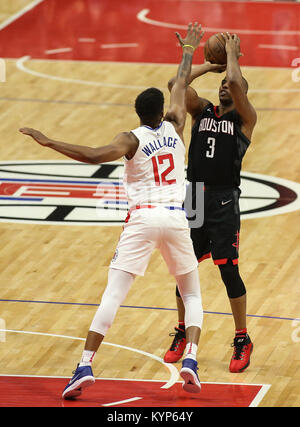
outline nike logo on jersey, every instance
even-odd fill
[[[231,199],[227,201],[222,201],[222,205],[225,205],[231,202],[233,200]]]

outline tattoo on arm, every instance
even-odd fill
[[[187,52],[185,52],[184,51],[182,60],[178,70],[178,78],[182,78],[186,80],[185,81],[187,85],[189,84],[189,80],[193,55]]]

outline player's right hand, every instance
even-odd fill
[[[29,128],[25,127],[18,130],[20,131],[20,132],[26,135],[30,136],[41,145],[46,146],[47,146],[49,142],[49,138],[39,131],[32,128]]]
[[[231,34],[228,32],[224,32],[226,33],[221,33],[225,41],[225,49],[227,53],[230,51],[234,51],[236,54],[238,60],[244,54],[240,52],[240,38],[235,34]]]

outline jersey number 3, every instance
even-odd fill
[[[173,155],[171,154],[164,154],[166,155],[161,155],[152,157],[152,162],[154,175],[155,183],[156,186],[165,185],[175,184],[176,183],[176,179],[167,179],[167,175],[168,176],[170,172],[174,170],[174,162]],[[166,168],[162,171],[161,171],[159,166],[165,164],[163,163],[167,163],[167,168]]]
[[[207,144],[208,142],[209,150],[206,151],[206,157],[208,158],[212,158],[214,157],[215,149],[215,138],[212,137],[208,137]]]

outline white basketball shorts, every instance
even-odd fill
[[[123,230],[113,258],[109,268],[119,269],[137,275],[144,275],[148,265],[151,255],[154,249],[159,249],[168,267],[170,274],[175,276],[185,274],[197,268],[198,264],[194,251],[187,220],[184,211],[180,209],[173,210],[160,206],[152,208],[146,208],[136,209],[131,212],[129,221],[124,224]]]

